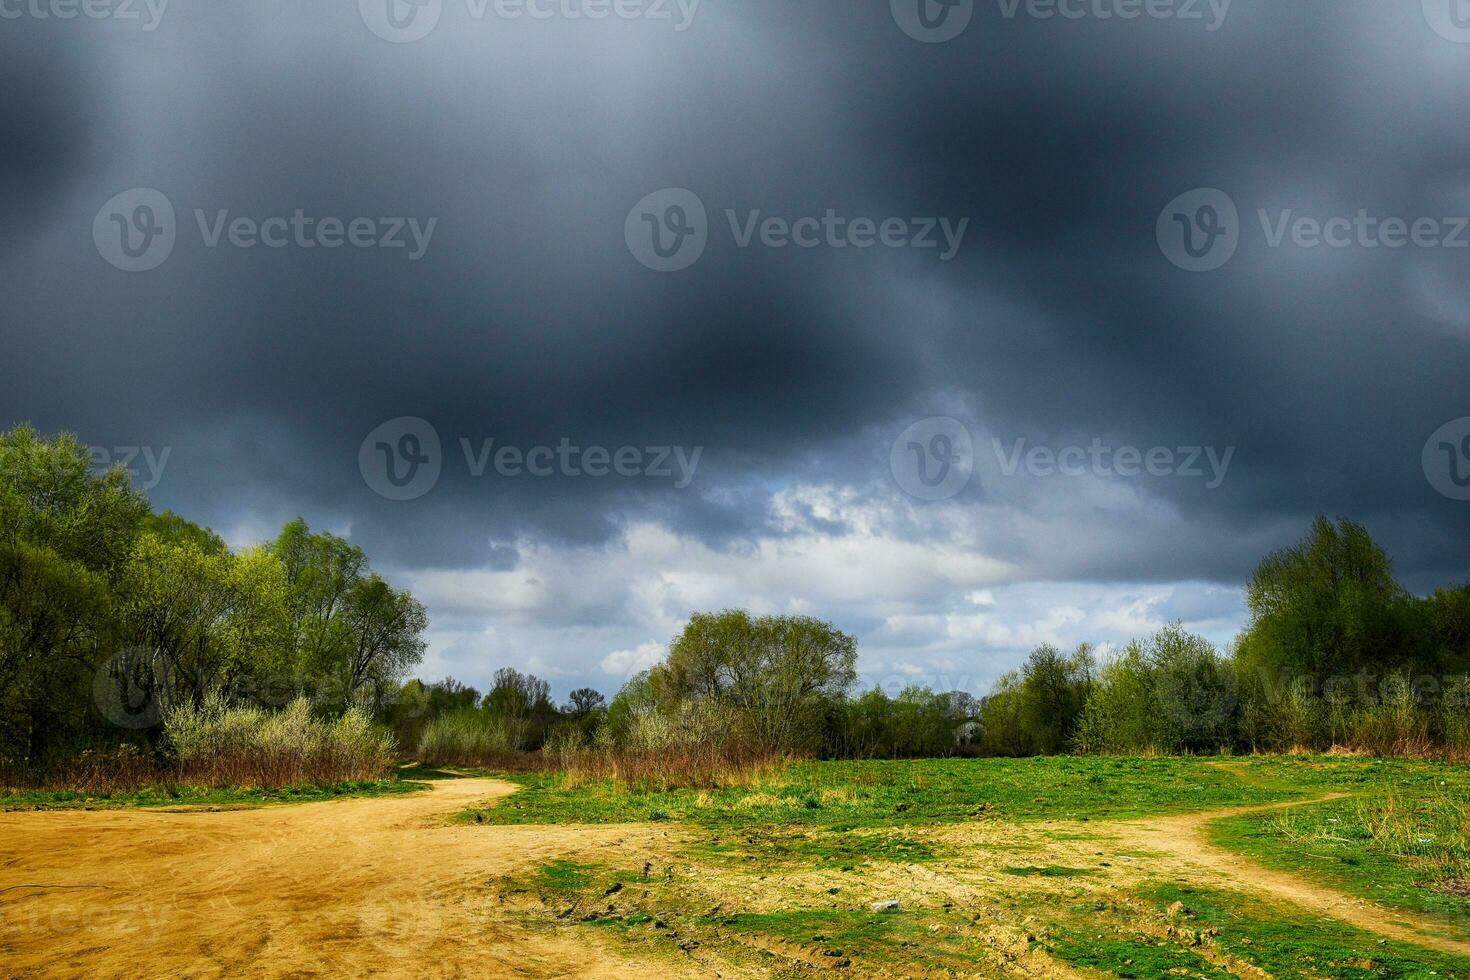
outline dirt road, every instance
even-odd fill
[[[515,787],[486,779],[440,781],[426,794],[222,812],[137,811],[0,813],[0,976],[352,976],[375,975],[513,977],[671,975],[670,963],[646,970],[581,929],[574,940],[552,930],[527,931],[492,905],[483,884],[489,878],[557,859],[590,859],[614,849],[624,855],[661,831],[650,828],[490,827],[449,823],[445,817],[476,802],[508,795]]]
[[[1213,876],[1225,887],[1291,903],[1370,932],[1386,937],[1452,954],[1470,956],[1470,943],[1445,936],[1438,924],[1405,910],[1390,910],[1361,899],[1264,866],[1244,856],[1213,845],[1207,836],[1210,823],[1230,817],[1300,806],[1303,802],[1290,802],[1260,807],[1188,814],[1106,825],[1106,830],[1122,843],[1162,854],[1171,863],[1168,872],[1197,882]],[[1342,798],[1347,794],[1335,793],[1308,802],[1323,802]],[[1156,872],[1162,870],[1154,863],[1149,868]]]

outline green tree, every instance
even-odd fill
[[[856,640],[822,620],[801,616],[752,616],[745,611],[732,610],[719,613],[694,615],[672,645],[667,662],[654,670],[652,681],[661,698],[708,700],[733,710],[745,728],[744,734],[762,748],[779,751],[812,750],[820,744],[828,707],[844,696],[856,679]]]
[[[102,474],[93,474],[89,451],[68,433],[47,439],[24,426],[0,435],[0,754],[24,765],[35,764],[80,735],[88,725],[92,679],[116,644],[115,587],[124,570],[148,506],[119,467]]]
[[[1304,542],[1268,556],[1255,571],[1246,592],[1251,621],[1240,641],[1241,657],[1246,668],[1292,678],[1308,675],[1319,678],[1362,670],[1391,671],[1413,660],[1419,642],[1410,628],[1414,613],[1409,595],[1393,578],[1390,561],[1361,525],[1348,521],[1334,522],[1318,517]]]
[[[269,550],[284,569],[290,661],[302,684],[316,684],[319,694],[330,685],[330,699],[338,709],[365,696],[382,710],[397,681],[422,659],[426,646],[423,636],[429,621],[424,607],[407,592],[396,590],[372,571],[364,550],[328,532],[313,532],[300,517],[284,528]]]

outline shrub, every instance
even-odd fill
[[[390,774],[396,749],[391,735],[373,724],[365,709],[354,706],[332,722],[313,718],[308,701],[298,698],[280,712],[269,712],[253,707],[231,707],[218,694],[210,694],[200,706],[186,705],[174,709],[165,716],[164,731],[176,758],[179,781],[192,785],[264,788],[306,784],[330,785],[346,781],[378,780]]]
[[[432,720],[425,728],[419,744],[419,753],[422,761],[434,765],[493,766],[518,752],[520,747],[515,722],[490,716],[480,710],[459,710]]]

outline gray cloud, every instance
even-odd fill
[[[1470,197],[1470,145],[1459,120],[1470,49],[1436,36],[1413,5],[1348,9],[1236,0],[1218,31],[1182,21],[1040,21],[981,2],[969,31],[945,45],[918,45],[898,31],[885,4],[704,3],[688,32],[655,22],[475,21],[455,2],[425,41],[395,46],[371,35],[351,3],[208,8],[175,1],[156,32],[110,22],[6,22],[0,57],[0,271],[8,361],[0,371],[0,417],[73,430],[95,444],[173,447],[156,500],[247,540],[297,514],[350,534],[399,575],[456,574],[505,600],[433,586],[434,667],[481,679],[501,660],[595,681],[604,657],[664,641],[693,602],[768,604],[832,614],[890,659],[1004,661],[1046,630],[1047,611],[1032,599],[995,613],[1011,623],[953,637],[974,590],[1066,582],[1111,600],[1145,582],[1177,616],[1212,623],[1262,552],[1292,540],[1315,512],[1365,520],[1417,589],[1463,574],[1470,510],[1435,493],[1419,465],[1428,434],[1466,411],[1470,297],[1460,284],[1470,258],[1450,251],[1270,248],[1255,213],[1422,215]],[[1003,478],[983,469],[956,500],[916,508],[887,474],[890,444],[911,422],[937,413],[962,418],[985,454],[991,437],[1036,445],[1236,446],[1228,480]],[[917,249],[739,249],[726,226],[726,209],[768,215],[969,218],[964,247],[952,263]],[[494,437],[500,445],[704,446],[697,480],[472,478],[457,443]],[[395,249],[205,248],[194,210],[209,214],[439,219],[422,261]],[[1190,275],[1168,264],[1153,238],[1158,211],[1177,194],[1202,185],[1223,188],[1241,208],[1241,249],[1219,272]],[[137,185],[162,189],[179,212],[179,244],[160,269],[131,275],[108,266],[91,243],[93,215],[112,194]],[[694,189],[711,212],[711,245],[693,268],[664,276],[641,267],[622,242],[628,208],[661,186]],[[425,498],[399,504],[377,497],[358,474],[358,446],[376,425],[401,415],[429,419],[445,444],[444,476]],[[855,560],[899,561],[891,606],[878,581],[847,589]],[[957,564],[932,579],[903,564],[908,546]],[[629,542],[655,526],[681,543],[663,549]],[[631,552],[654,567],[603,580]]]

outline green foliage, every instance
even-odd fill
[[[1233,743],[1239,698],[1233,666],[1221,658],[1209,642],[1176,624],[1165,627],[1144,643],[1134,642],[1103,665],[1087,699],[1077,734],[1077,747],[1084,751],[1117,753],[1182,752],[1212,752]]]
[[[1222,766],[1194,758],[1047,757],[1022,759],[798,762],[752,784],[712,789],[641,790],[608,780],[573,782],[558,774],[542,773],[510,776],[523,790],[490,810],[470,811],[464,819],[504,824],[606,823],[645,822],[656,809],[670,818],[709,827],[741,829],[785,825],[844,829],[931,825],[994,818],[1018,821],[1070,818],[1120,818],[1296,799],[1366,767],[1353,759],[1308,770],[1299,765],[1274,766],[1254,760]],[[1406,762],[1401,766],[1367,770],[1384,785],[1417,771],[1442,771],[1442,767]]]
[[[1045,755],[1067,751],[1072,745],[1095,678],[1096,666],[1090,645],[1083,644],[1067,657],[1048,644],[1034,650],[1021,670],[1003,676],[981,708],[982,745],[987,753],[1005,756]]]
[[[856,679],[856,640],[829,624],[806,616],[755,616],[734,609],[716,614],[695,614],[672,644],[668,660],[653,671],[649,680],[655,700],[661,708],[681,700],[706,701],[733,712],[743,736],[761,748],[775,751],[814,750],[820,746],[828,707],[843,696]]]
[[[429,624],[424,607],[408,593],[395,590],[371,570],[363,550],[328,532],[314,532],[299,518],[287,525],[270,549],[284,569],[287,643],[298,669],[332,692],[327,698],[341,707],[364,695],[379,703],[407,670],[420,661],[426,646],[421,636]]]
[[[959,754],[971,749],[971,737],[968,727],[980,708],[974,698],[961,692],[937,694],[927,688],[909,687],[893,699],[877,687],[854,699],[845,699],[837,703],[830,716],[829,753],[842,758],[934,758]]]
[[[1246,592],[1251,624],[1241,639],[1241,656],[1246,668],[1320,677],[1363,670],[1390,670],[1412,662],[1417,652],[1414,640],[1405,628],[1413,618],[1411,598],[1393,578],[1389,560],[1360,524],[1317,518],[1305,542],[1266,557],[1253,576]]]
[[[94,476],[89,451],[70,435],[45,440],[27,426],[0,435],[0,762],[22,767],[35,764],[77,741],[89,727],[90,685],[95,668],[119,642],[114,588],[125,569],[147,507],[120,468]]]
[[[199,708],[187,703],[170,710],[165,719],[165,733],[177,759],[181,783],[217,787],[275,787],[307,784],[328,785],[343,782],[380,780],[392,770],[396,748],[390,734],[375,725],[365,709],[355,706],[330,721],[314,719],[309,703],[302,697],[275,713],[254,707],[230,707],[218,694],[209,693]]]
[[[482,765],[500,760],[519,750],[512,722],[478,709],[461,708],[452,712],[430,720],[424,729],[417,747],[419,758],[430,765]]]
[[[70,434],[46,438],[25,426],[0,435],[0,770],[14,783],[75,770],[67,759],[83,749],[136,743],[154,763],[175,750],[157,724],[169,712],[204,711],[211,695],[222,692],[242,709],[277,707],[303,692],[339,718],[337,731],[346,731],[365,717],[354,705],[381,707],[378,696],[421,658],[427,621],[421,605],[370,573],[362,550],[330,535],[312,534],[301,521],[293,522],[272,547],[231,551],[217,534],[170,512],[154,515],[122,469],[93,473],[91,453]]]

